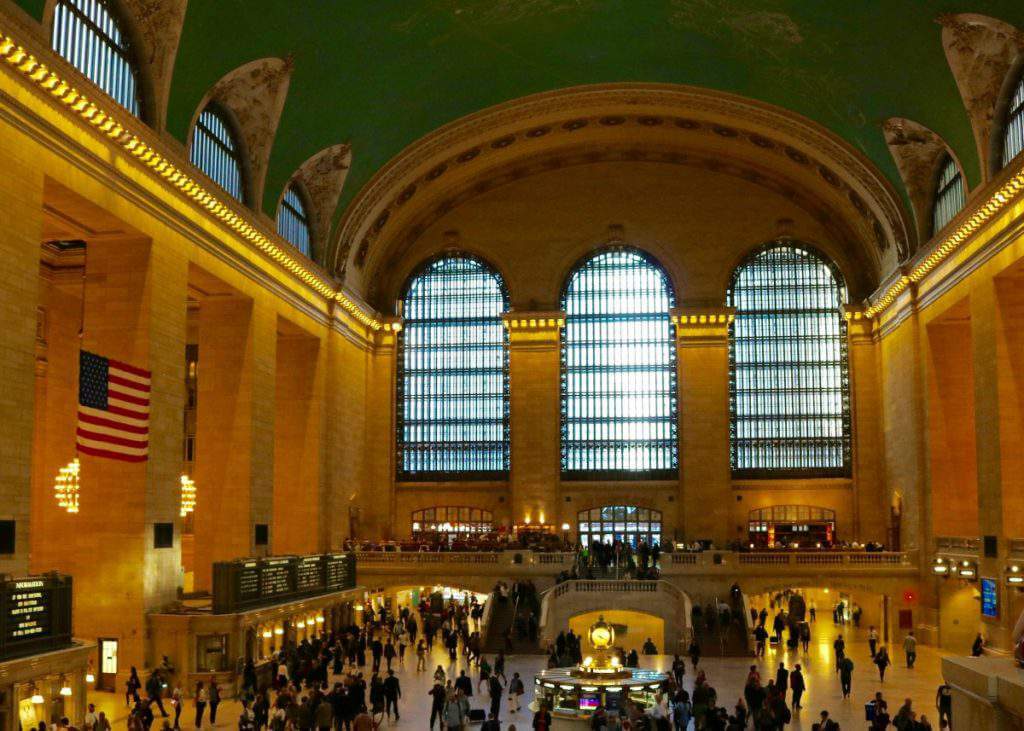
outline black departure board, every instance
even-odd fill
[[[37,576],[3,580],[0,595],[0,660],[48,651],[71,644],[71,577],[54,574],[46,574]]]
[[[355,588],[355,555],[350,553],[320,555],[273,557],[214,563],[213,610],[215,614],[229,613]]]

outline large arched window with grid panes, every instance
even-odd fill
[[[1024,150],[1024,74],[1022,74],[1017,83],[1011,96],[1004,127],[1003,138],[1002,159],[1003,165],[1007,165]]]
[[[439,481],[473,479],[505,479],[509,468],[508,339],[501,317],[508,307],[507,293],[501,277],[481,260],[466,254],[449,254],[431,261],[409,280],[403,300],[403,326],[398,338],[397,407],[397,478],[403,481]]]
[[[573,271],[565,287],[562,304],[566,317],[562,348],[562,472],[565,479],[671,479],[677,475],[677,405],[674,330],[669,311],[674,304],[674,293],[666,272],[652,258],[633,248],[607,249],[587,259]]]
[[[730,333],[731,462],[734,477],[845,477],[851,473],[851,430],[846,322],[842,310],[846,291],[836,267],[827,258],[808,248],[789,243],[776,243],[757,250],[734,273],[727,299],[736,312]]]
[[[311,238],[308,209],[303,193],[296,183],[291,183],[286,189],[279,206],[277,217],[277,232],[306,256],[311,256]]]
[[[951,156],[947,154],[943,159],[940,165],[936,185],[932,212],[932,234],[937,233],[962,210],[965,204],[965,191],[963,179],[959,168]]]
[[[107,0],[57,0],[54,11],[51,41],[53,49],[115,100],[135,116],[140,116],[139,74],[132,49],[125,32]]]
[[[189,160],[229,194],[240,201],[244,201],[245,189],[241,152],[242,147],[229,115],[216,104],[210,103],[201,112],[194,127]]]

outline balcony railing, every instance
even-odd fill
[[[663,576],[694,574],[712,574],[733,572],[750,573],[769,567],[798,572],[825,570],[863,571],[873,569],[913,569],[917,555],[904,552],[827,551],[765,551],[740,552],[707,550],[699,553],[681,553],[661,554],[660,567]],[[385,570],[400,570],[404,567],[429,566],[465,572],[483,569],[489,573],[498,572],[529,575],[553,575],[572,569],[577,558],[574,553],[546,553],[516,550],[497,552],[357,552],[358,565],[362,571]],[[610,574],[617,574],[613,568],[605,572],[599,569],[593,569],[596,581],[619,583],[617,578],[605,578]],[[626,580],[633,585],[644,582]]]
[[[940,553],[964,555],[976,556],[980,551],[981,547],[981,540],[976,537],[960,537],[940,536],[935,538],[936,552]]]

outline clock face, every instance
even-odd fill
[[[602,627],[597,627],[592,630],[591,637],[591,641],[595,647],[607,647],[611,642],[611,632],[610,628]]]

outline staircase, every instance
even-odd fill
[[[527,618],[531,609],[517,602],[513,603],[510,599],[503,601],[492,595],[489,601],[492,606],[489,619],[483,639],[482,648],[484,653],[495,653],[502,651],[508,654],[543,654],[543,650],[538,640],[530,641],[527,631]],[[512,628],[512,650],[508,649],[505,638],[509,628]],[[520,621],[517,627],[517,617]]]
[[[749,616],[746,612],[745,600],[738,608],[731,611],[731,619],[727,624],[723,624],[717,615],[711,624],[707,620],[708,607],[703,608],[702,616],[693,618],[692,630],[699,643],[703,656],[724,657],[748,657],[752,655],[750,647],[748,623]],[[711,606],[717,606],[717,597]]]

